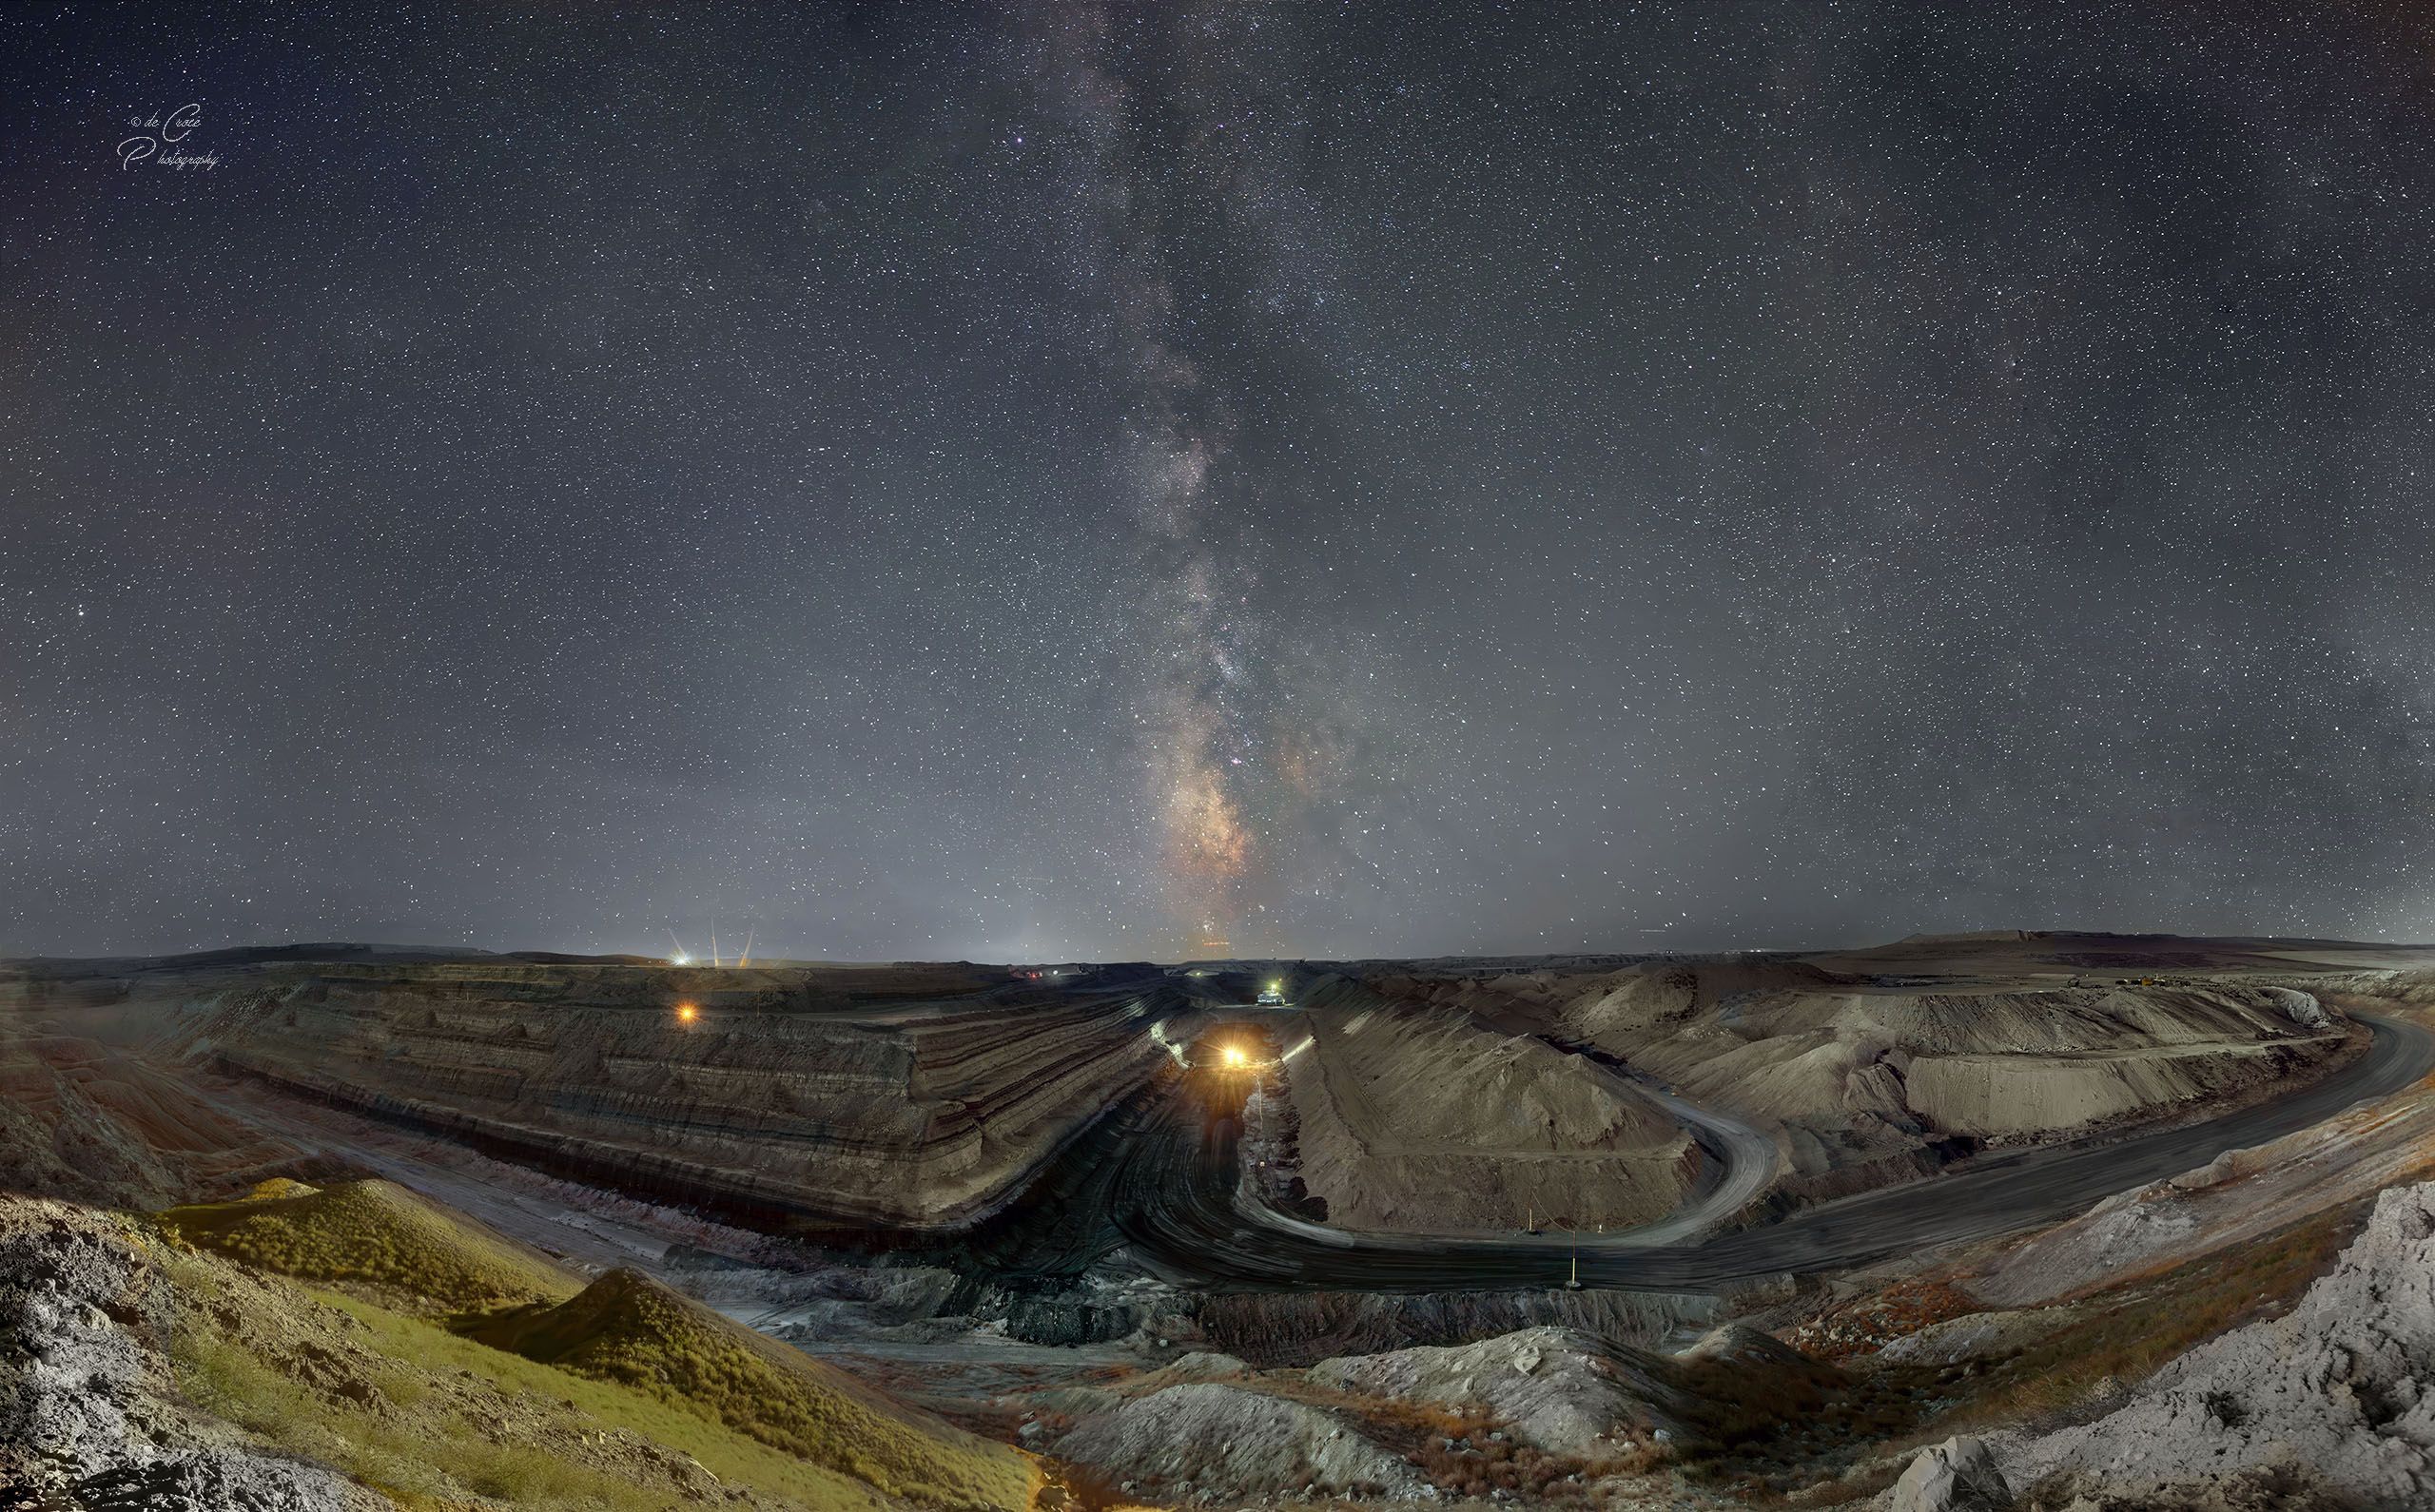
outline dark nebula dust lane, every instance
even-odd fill
[[[652,953],[750,937],[764,957],[1060,960],[1789,947],[1990,925],[2422,940],[2435,927],[2435,28],[2390,5],[1859,2],[1498,10],[1042,1],[1023,6],[701,6],[681,26],[575,7],[15,9],[0,19],[0,68],[19,124],[0,163],[6,387],[0,420],[0,954],[146,952],[299,939]]]

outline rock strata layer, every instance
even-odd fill
[[[171,1037],[191,1059],[501,1149],[513,1157],[693,1202],[715,1201],[787,1219],[922,1228],[966,1223],[988,1212],[1110,1101],[1171,1065],[1136,993],[1120,990],[1051,993],[925,967],[904,979],[856,972],[690,970],[489,962],[271,968],[254,981],[195,998],[176,1018]]]

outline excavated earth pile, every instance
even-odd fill
[[[1535,1221],[1582,1228],[1628,1226],[1660,1218],[1683,1200],[1700,1171],[1701,1156],[1690,1134],[1641,1088],[1589,1061],[1533,1038],[1492,1031],[1459,1010],[1392,1004],[1342,979],[1332,979],[1313,994],[1304,1015],[1280,1036],[1304,1047],[1287,1062],[1303,1179],[1336,1226],[1383,1231],[1512,1230]]]
[[[1682,1452],[1706,1452],[1755,1402],[1779,1409],[1815,1404],[1843,1382],[1839,1371],[1749,1329],[1722,1328],[1672,1356],[1624,1347],[1580,1329],[1544,1326],[1446,1347],[1424,1347],[1323,1360],[1305,1369],[1259,1369],[1225,1354],[1199,1353],[1112,1386],[1044,1392],[1035,1401],[1077,1421],[1048,1442],[1057,1454],[1115,1479],[1121,1493],[1166,1501],[1340,1497],[1393,1501],[1466,1497],[1499,1500],[1594,1495],[1610,1506],[1716,1504],[1678,1500],[1666,1468]]]

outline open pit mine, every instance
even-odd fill
[[[662,960],[307,944],[173,958],[0,961],[0,1505],[49,1508],[979,1508],[1408,1503],[2034,1509],[2435,1507],[2435,948],[2005,932],[1809,955],[1112,964],[1058,970],[965,963],[677,965]]]

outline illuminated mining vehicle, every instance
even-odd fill
[[[1277,1063],[1277,1047],[1264,1026],[1247,1020],[1212,1026],[1196,1037],[1184,1053],[1184,1063],[1193,1071],[1226,1077],[1256,1077]]]
[[[1244,1101],[1277,1062],[1277,1048],[1261,1027],[1247,1021],[1214,1025],[1194,1038],[1182,1056],[1187,1072],[1183,1084],[1185,1095],[1199,1106],[1205,1115],[1214,1119],[1238,1116]]]

